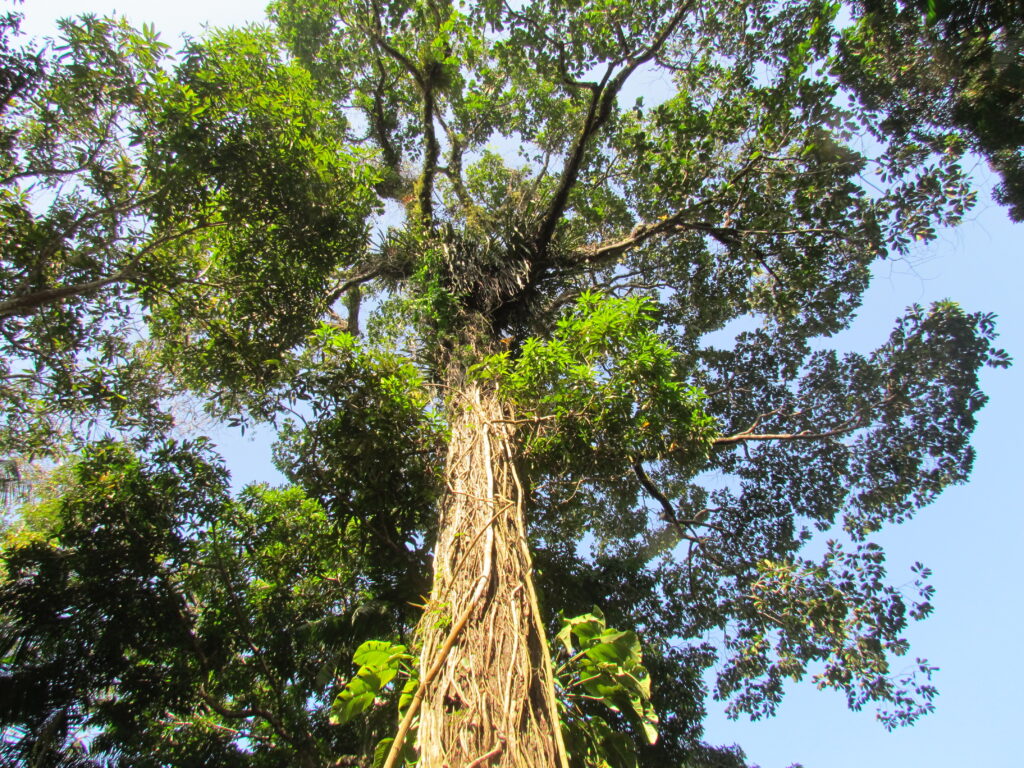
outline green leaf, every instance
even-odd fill
[[[641,650],[639,641],[634,632],[630,631],[617,632],[613,630],[608,630],[591,640],[591,644],[585,652],[586,656],[597,663],[607,663],[628,667],[641,663]]]
[[[384,641],[371,641],[362,642],[353,655],[353,662],[359,666],[397,666],[397,659],[409,657],[405,645],[399,645]]]
[[[332,706],[330,720],[331,724],[343,724],[349,722],[352,718],[368,709],[381,691],[397,674],[397,668],[385,666],[365,666],[360,668],[356,675],[337,696]]]
[[[414,672],[406,681],[402,689],[398,705],[399,716],[402,716],[412,702],[416,692],[419,687],[419,680],[418,671],[414,670]]]
[[[628,671],[622,670],[615,673],[614,676],[617,684],[632,696],[645,700],[650,699],[650,678],[645,668],[641,666],[637,666]]]
[[[644,711],[641,725],[650,745],[654,745],[657,741],[659,735],[656,727],[661,723],[652,705],[647,701],[644,706]]]
[[[371,764],[372,768],[381,768],[384,764],[394,742],[394,737],[388,737],[381,740],[375,747],[372,762]],[[399,765],[415,762],[417,757],[414,743],[413,732],[410,732],[406,737],[399,754]]]
[[[603,718],[593,718],[583,727],[591,730],[593,739],[598,745],[601,755],[611,768],[637,768],[638,762],[634,746],[631,740],[624,734],[613,731]]]
[[[588,647],[593,641],[598,636],[605,630],[605,618],[603,613],[596,605],[590,613],[570,618],[561,617],[563,625],[556,637],[565,647],[569,653],[573,653],[573,647],[570,636],[575,635],[581,642],[581,647]]]
[[[637,768],[638,760],[633,743],[625,734],[611,732],[601,741],[601,748],[608,763],[611,768]]]
[[[394,737],[388,737],[381,740],[377,745],[374,751],[372,763],[372,768],[382,768],[394,741]]]

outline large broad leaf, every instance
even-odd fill
[[[607,706],[615,711],[619,711],[625,703],[628,709],[629,696],[624,692],[612,673],[608,670],[592,670],[584,667],[584,676],[582,686],[588,695],[600,700]]]
[[[574,652],[572,636],[576,636],[579,641],[580,647],[587,647],[605,630],[606,624],[603,612],[596,605],[590,613],[570,618],[562,617],[563,626],[556,636],[570,654]]]
[[[381,691],[397,674],[397,668],[382,666],[365,666],[360,668],[356,675],[339,694],[332,705],[330,720],[331,724],[342,724],[351,720],[354,716],[363,712],[370,707],[377,696]]]
[[[577,718],[563,724],[563,736],[568,751],[571,768],[637,768],[638,763],[633,743],[626,734],[617,733],[600,717]]]
[[[642,665],[642,651],[638,637],[631,631],[620,631],[606,627],[604,615],[596,607],[591,613],[571,618],[562,618],[563,626],[557,636],[571,655],[574,649],[573,640],[577,641],[580,650],[565,665],[571,670],[576,682],[567,684],[569,689],[578,685],[589,697],[600,701],[611,710],[625,714],[638,734],[642,733],[647,743],[654,744],[658,738],[657,727],[659,720],[650,702],[651,684],[649,673]],[[588,732],[593,736],[595,726],[588,726]]]
[[[641,722],[641,726],[649,744],[654,745],[657,741],[659,736],[657,726],[661,723],[658,715],[649,701],[644,701],[643,716]]]
[[[630,739],[624,734],[613,731],[603,719],[595,718],[586,726],[591,730],[601,756],[611,768],[637,768],[638,764],[634,746]]]
[[[590,641],[589,647],[585,646],[581,638],[581,646],[586,648],[586,656],[595,662],[614,664],[628,668],[640,664],[642,659],[640,643],[636,635],[631,631],[618,632],[613,630],[606,630]]]
[[[630,708],[622,707],[637,731],[642,731],[647,742],[652,745],[656,743],[658,738],[657,727],[660,721],[653,707],[648,700],[637,697],[630,697]]]
[[[354,653],[353,660],[359,667],[355,676],[338,695],[332,705],[330,719],[331,724],[343,724],[365,711],[371,706],[384,687],[392,681],[400,669],[402,661],[413,659],[404,645],[395,644],[385,641],[366,641],[360,645]]]
[[[393,737],[388,737],[381,740],[375,748],[372,763],[372,768],[381,768],[383,765],[394,741]]]
[[[637,768],[638,762],[633,745],[628,736],[621,733],[612,732],[600,743],[605,758],[611,768]]]
[[[394,742],[394,738],[388,737],[381,740],[375,748],[372,763],[372,768],[382,768]],[[411,745],[416,741],[411,731],[407,736],[400,752],[400,758],[399,765],[414,762],[417,756],[414,747]]]
[[[419,687],[419,678],[418,671],[414,668],[412,673],[406,681],[402,689],[399,700],[398,709],[400,718],[410,705]]]
[[[645,700],[649,699],[651,695],[651,681],[646,669],[642,666],[638,665],[627,672],[624,672],[617,676],[619,683],[627,690]]]
[[[412,658],[406,652],[406,646],[383,641],[366,641],[359,646],[355,652],[353,658],[354,663],[359,666],[397,666],[398,658]]]

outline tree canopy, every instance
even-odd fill
[[[997,197],[1021,218],[1021,15],[998,3],[605,1],[276,0],[267,26],[213,31],[173,57],[153,30],[95,16],[62,22],[58,40],[19,42],[17,14],[0,20],[0,348],[0,447],[6,488],[28,462],[47,458],[57,466],[4,532],[0,584],[0,722],[4,760],[23,765],[240,766],[442,765],[744,766],[742,752],[702,742],[705,697],[726,699],[731,714],[772,715],[789,681],[809,677],[896,728],[932,709],[931,665],[919,658],[904,676],[907,625],[932,611],[927,568],[917,566],[909,590],[891,585],[875,532],[906,519],[970,473],[980,369],[1007,365],[991,315],[949,302],[910,307],[872,353],[837,353],[828,339],[851,324],[877,263],[904,257],[975,203],[964,161],[978,152],[1003,178]],[[228,471],[205,439],[181,434],[180,409],[202,407],[218,423],[274,428],[274,460],[288,483],[231,491]]]

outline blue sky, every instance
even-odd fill
[[[1008,768],[1022,764],[1016,734],[1024,711],[1017,698],[1024,693],[1024,666],[1016,659],[1024,628],[1024,603],[1019,582],[1018,550],[1024,545],[1024,469],[1021,465],[1024,419],[1024,362],[1009,370],[986,370],[982,387],[990,397],[973,440],[979,454],[970,484],[952,489],[911,521],[875,537],[889,552],[890,578],[897,584],[910,580],[910,565],[918,559],[934,570],[936,613],[910,629],[911,657],[923,656],[939,667],[937,711],[912,727],[887,734],[870,712],[850,713],[840,695],[815,691],[810,684],[794,686],[775,718],[755,723],[726,720],[713,702],[706,739],[713,743],[738,743],[761,768],[783,768],[798,761],[808,768],[914,768],[959,768],[964,765]],[[892,323],[908,304],[951,298],[969,310],[996,312],[1002,345],[1018,360],[1024,360],[1024,262],[1024,226],[1011,224],[984,190],[968,221],[917,252],[912,263],[881,264],[856,325],[838,342],[849,349],[871,350],[886,338]],[[117,10],[135,23],[152,22],[173,50],[182,31],[199,36],[204,20],[215,26],[261,20],[263,0],[205,3],[183,0],[158,6],[141,0],[30,0],[24,7],[26,32],[39,35],[52,33],[55,18],[89,11],[102,14]],[[264,444],[226,432],[216,435],[239,482],[267,480],[268,450]],[[990,178],[983,165],[976,174],[984,187]]]
[[[708,740],[739,743],[762,768],[782,768],[797,760],[808,768],[903,768],[910,766],[945,768],[973,765],[1003,768],[1021,765],[1020,749],[1011,734],[1019,732],[1024,673],[1016,658],[1024,625],[1018,578],[1019,548],[1024,537],[1024,473],[1021,468],[1020,429],[1024,422],[1024,373],[1019,365],[1008,370],[986,370],[981,386],[991,399],[981,414],[973,442],[979,452],[970,484],[951,489],[914,519],[873,538],[886,546],[891,580],[897,585],[910,580],[910,567],[917,559],[934,570],[936,614],[910,628],[911,658],[922,655],[941,668],[934,679],[940,691],[936,711],[911,727],[887,734],[869,712],[850,713],[843,697],[802,684],[792,689],[775,719],[754,723],[713,716],[708,725]],[[880,344],[905,305],[951,298],[971,310],[996,312],[1002,345],[1018,360],[1024,358],[1024,304],[1022,300],[1024,227],[1012,224],[983,191],[978,206],[963,226],[941,233],[938,241],[921,250],[914,265],[887,264],[880,266],[856,325],[838,341],[849,348],[867,351]]]

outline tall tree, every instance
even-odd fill
[[[70,271],[82,244],[65,234],[59,261],[25,235],[9,272],[41,266],[38,281],[6,298],[5,333],[51,335],[35,318],[108,300],[145,321],[147,360],[230,422],[277,424],[276,462],[296,489],[254,491],[232,504],[208,459],[175,447],[139,456],[109,443],[87,454],[40,534],[10,538],[1,602],[10,643],[5,684],[42,686],[42,708],[9,698],[7,724],[70,722],[101,730],[106,744],[137,761],[331,765],[373,753],[375,764],[556,766],[737,764],[737,755],[699,746],[705,670],[718,659],[717,691],[736,713],[771,714],[786,682],[812,671],[819,685],[844,691],[854,708],[878,702],[886,726],[912,722],[931,707],[930,666],[918,662],[919,677],[893,677],[892,659],[906,654],[905,625],[931,611],[925,572],[911,596],[885,584],[884,553],[869,537],[887,523],[901,522],[969,473],[979,368],[1008,362],[993,346],[993,318],[947,303],[909,309],[875,353],[837,355],[822,340],[850,324],[877,260],[901,256],[962,216],[974,199],[959,163],[981,123],[914,115],[911,128],[881,114],[845,23],[838,2],[467,3],[281,0],[270,7],[276,30],[226,30],[188,47],[172,74],[113,39],[148,40],[101,21],[75,26],[119,73],[149,67],[122,102],[142,110],[120,169],[134,174],[120,234],[95,275]],[[104,115],[52,100],[55,118],[111,141]],[[79,169],[32,164],[15,148],[9,184]],[[386,606],[377,634],[337,626],[369,606]],[[59,657],[109,658],[46,682]],[[38,88],[93,69],[56,59]],[[113,194],[84,182],[69,187],[84,207]],[[819,561],[801,552],[811,539],[835,530]],[[110,562],[122,601],[102,592]],[[637,78],[664,83],[655,94],[636,95]],[[28,119],[11,117],[12,136],[28,136]],[[353,658],[342,664],[324,648],[332,641]],[[33,224],[40,216],[25,202],[16,215]],[[720,628],[728,639],[716,650],[706,640]]]

